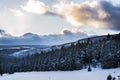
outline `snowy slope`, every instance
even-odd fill
[[[63,46],[66,48],[70,47],[72,43],[73,44],[75,45],[79,43],[77,42],[83,43],[87,42],[89,38],[92,42],[93,42],[104,39],[105,38],[107,38],[107,35],[102,35],[104,36],[98,36],[90,37],[78,40],[78,41],[71,42],[63,44],[57,45],[55,45],[47,47],[40,49],[32,49],[24,50],[17,52],[14,53],[9,56],[12,56],[17,57],[15,56],[19,57],[23,57],[29,54],[29,55],[39,53],[42,51],[45,52],[52,51],[50,50],[54,49],[52,50],[61,49],[62,45]],[[111,35],[111,37],[115,37],[117,35],[115,34],[116,35]]]
[[[103,69],[105,70],[97,69],[93,69],[93,71],[91,72],[87,72],[87,71],[86,69],[78,71],[59,71],[53,72],[55,71],[49,72],[28,72],[16,73],[11,75],[5,74],[1,77],[0,76],[0,80],[106,80],[106,77],[110,74],[113,76],[111,77],[116,77],[116,80],[118,80],[117,77],[118,79],[118,75],[120,75],[120,68],[115,68],[117,69]]]
[[[44,49],[38,48],[31,48],[29,49],[21,50],[13,53],[8,56],[19,57],[25,57],[25,56],[34,54],[39,53],[42,51],[47,52],[47,51],[51,51],[51,48],[42,48]]]

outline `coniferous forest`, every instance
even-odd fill
[[[93,67],[100,67],[104,69],[120,67],[120,34],[112,35],[109,34],[105,36],[100,36],[96,39],[92,38],[88,38],[81,40],[79,40],[75,42],[69,43],[70,44],[69,46],[61,45],[60,44],[61,48],[60,49],[54,48],[57,46],[52,46],[50,51],[42,51],[38,53],[33,54],[18,58],[18,57],[0,56],[0,73],[1,75],[5,73],[7,73],[11,74],[15,72],[19,72],[34,71],[50,71],[65,70],[63,71],[70,70],[79,70],[84,68]],[[0,54],[2,54],[1,51]]]

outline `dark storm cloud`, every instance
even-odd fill
[[[115,6],[108,2],[104,1],[101,2],[102,9],[106,11],[107,15],[108,13],[109,15],[106,19],[109,24],[109,25],[111,29],[120,30],[120,6]]]

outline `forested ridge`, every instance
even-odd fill
[[[24,57],[21,58],[11,57],[0,56],[0,74],[6,73],[10,73],[11,74],[15,72],[19,72],[34,71],[46,71],[67,70],[78,70],[92,66],[93,67],[101,66],[103,68],[113,68],[120,67],[120,34],[111,35],[109,34],[104,36],[103,36],[96,39],[91,38],[87,38],[82,40],[79,40],[75,42],[69,43],[70,45],[66,47],[65,45],[59,45],[62,46],[58,49],[59,48],[54,48],[57,46],[52,46],[50,51],[42,51],[38,53],[32,55],[28,55]]]

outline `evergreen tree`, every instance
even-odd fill
[[[0,64],[0,75],[4,74],[3,73],[3,71]]]
[[[110,39],[110,34],[108,32],[107,39]]]
[[[88,70],[88,72],[92,71],[91,67],[89,65]]]
[[[109,74],[107,78],[107,80],[112,80],[112,76]]]
[[[115,76],[114,78],[113,76],[113,80],[116,80]]]

